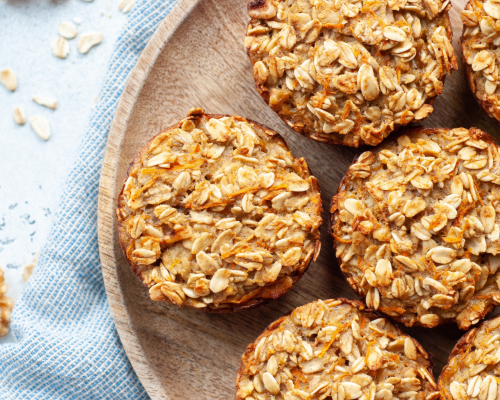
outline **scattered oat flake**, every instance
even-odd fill
[[[63,21],[59,26],[58,31],[61,36],[67,39],[72,39],[76,37],[78,33],[76,26],[73,23],[69,21]]]
[[[51,134],[49,122],[44,116],[40,116],[38,115],[33,117],[32,117],[30,121],[31,126],[37,135],[44,140],[48,140]]]
[[[81,18],[77,17],[75,17],[74,19],[73,17],[73,21],[78,25],[80,25],[82,21],[81,22]]]
[[[80,53],[85,54],[94,46],[100,44],[102,41],[102,35],[101,33],[96,31],[92,31],[81,35],[79,40],[78,43],[78,48],[80,52]]]
[[[16,108],[15,106],[13,113],[14,121],[19,125],[24,125],[27,121],[26,115],[23,108],[19,106],[17,106]]]
[[[0,82],[9,90],[14,92],[17,87],[17,78],[13,71],[9,68],[5,69],[0,72]]]
[[[69,49],[70,50],[68,41],[64,38],[63,37],[59,37],[53,42],[52,47],[53,54],[59,58],[64,59],[66,58],[69,53]]]
[[[135,0],[121,0],[119,4],[119,9],[124,13],[126,13],[130,12],[134,5],[135,4]]]
[[[54,110],[57,109],[57,101],[53,99],[50,99],[42,97],[36,97],[36,95],[33,99],[37,104],[50,108]]]
[[[26,283],[28,281],[32,274],[36,266],[37,260],[37,255],[36,253],[33,262],[30,263],[24,266],[22,270],[22,275],[23,281]]]

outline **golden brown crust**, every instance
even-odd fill
[[[488,312],[498,303],[499,296],[497,292],[495,280],[496,274],[487,279],[478,290],[477,294],[472,297],[471,303],[466,302],[469,301],[454,303],[457,304],[457,312],[453,313],[454,308],[443,310],[433,307],[429,309],[439,314],[439,319],[435,313],[424,323],[420,320],[421,316],[415,314],[418,307],[415,308],[418,302],[415,298],[416,294],[415,293],[408,298],[408,293],[402,295],[405,300],[400,300],[396,297],[391,300],[387,299],[381,294],[377,292],[377,296],[380,295],[379,305],[380,304],[379,311],[383,312],[387,314],[397,321],[403,323],[408,326],[418,325],[429,326],[434,326],[438,323],[447,323],[457,321],[459,325],[462,329],[467,329],[471,324],[476,322],[485,317]],[[347,191],[353,191],[357,185],[353,183],[359,179],[359,184],[365,185],[365,182],[359,178],[359,173],[364,171],[359,168],[360,163],[358,163],[360,156],[363,157],[368,158],[367,154],[372,152],[368,152],[357,156],[354,160],[351,166],[339,185],[338,193],[332,200],[330,209],[329,230],[334,239],[334,247],[338,249],[340,245],[350,246],[350,241],[346,240],[339,236],[339,228],[342,224],[340,216],[340,205],[338,204],[345,202]],[[337,260],[346,279],[351,286],[364,301],[369,303],[374,300],[371,298],[367,299],[367,295],[371,295],[370,290],[371,285],[367,287],[367,280],[364,278],[361,282],[360,277],[365,276],[371,271],[365,271],[364,275],[357,268],[347,266],[348,263],[342,261],[343,253],[337,253]],[[378,155],[382,150],[387,151],[395,151],[393,147],[397,146],[397,141],[404,137],[408,137],[412,138],[419,137],[425,138],[440,137],[439,135],[449,135],[450,129],[426,129],[422,127],[417,128],[408,129],[401,132],[387,141],[374,150],[375,157],[382,157]],[[493,138],[489,135],[476,128],[471,128],[468,134],[471,139],[475,141],[482,141],[483,147],[486,146],[490,149],[488,154],[498,154],[498,148]],[[406,282],[414,284],[416,279],[423,279],[422,268],[425,274],[425,269],[423,265],[418,264],[420,269],[414,274],[406,270],[406,275],[410,275],[410,280],[408,280],[403,272],[403,278],[406,278]],[[486,189],[493,188],[491,193],[494,198],[499,181],[493,179],[489,179],[487,184]],[[478,217],[481,209],[481,204],[489,204],[491,199],[492,206],[497,207],[496,200],[492,199],[489,197],[483,197],[479,206],[477,213]],[[481,260],[481,265],[493,265],[493,270],[492,274],[496,273],[496,268],[491,258],[488,260],[486,253],[485,253],[479,257],[485,257],[486,261],[483,263]],[[413,220],[406,215],[406,220],[403,214],[402,222],[408,231]],[[410,254],[405,254],[404,260],[408,257],[415,261],[415,257],[410,255],[419,249],[414,247],[410,250]],[[447,180],[445,178],[443,188],[444,188],[442,196],[444,198],[450,189],[446,185]],[[393,232],[397,232],[399,236],[402,232],[398,232],[399,227],[391,225],[390,230]],[[480,175],[477,175],[482,189],[484,192],[485,186]],[[489,247],[488,253],[497,254],[494,246],[490,249]],[[394,265],[394,254],[387,259]],[[423,214],[417,214],[418,219],[423,215],[432,215],[432,213],[427,214],[426,210]],[[435,285],[444,291],[444,287],[441,287],[432,280],[430,283]],[[416,289],[406,286],[406,291],[411,291],[415,292]],[[363,256],[362,260],[358,259],[358,263],[366,263],[366,260]],[[426,301],[426,295],[420,295],[423,300],[421,301]],[[391,238],[391,249],[394,250],[394,244]],[[460,218],[464,218],[467,215],[465,211]],[[391,276],[390,281],[394,283],[392,274],[388,274]],[[448,228],[444,228],[443,231],[445,235]],[[398,261],[396,265],[405,266]],[[388,215],[384,218],[388,218],[392,211],[385,215]],[[462,146],[456,149],[455,153],[459,151]],[[368,167],[366,174],[371,174]],[[495,166],[490,170],[492,171],[496,171]],[[484,293],[480,292],[483,287],[484,285]],[[469,171],[463,167],[459,167],[463,170]],[[469,251],[468,257],[473,257]],[[424,309],[419,309],[419,315],[423,310]],[[491,164],[493,167],[494,163],[492,158]],[[363,268],[372,268],[367,265]],[[479,302],[476,307],[473,303]],[[408,235],[408,237],[414,235],[413,230],[412,231],[412,235]],[[434,239],[440,241],[435,236],[433,236]],[[441,272],[445,266],[440,267]],[[474,171],[468,170],[474,173],[478,171],[474,170]],[[484,193],[490,193],[488,189]],[[474,260],[479,262],[477,258],[473,258]],[[372,276],[376,279],[374,275],[370,275],[368,279]],[[376,203],[381,204],[379,199]],[[388,199],[381,199],[384,201],[388,201]],[[396,156],[400,155],[396,151]],[[383,242],[378,242],[381,246]],[[499,256],[495,256],[495,261]],[[398,269],[398,274],[402,273]],[[464,307],[467,303],[469,307]],[[410,307],[409,309],[405,310],[406,307]],[[394,287],[392,290],[394,296]],[[430,304],[426,303],[428,308]],[[374,161],[375,158],[369,159]],[[375,169],[378,164],[374,165]],[[476,186],[478,190],[480,186]],[[438,197],[436,201],[440,201]],[[435,200],[431,200],[432,204]],[[398,218],[396,214],[394,218]],[[493,241],[491,245],[495,245]],[[437,246],[436,242],[433,246]],[[454,290],[462,290],[456,288]],[[475,216],[476,211],[473,211]],[[471,315],[468,316],[468,311]],[[484,300],[479,301],[480,298]],[[466,308],[471,310],[467,311]],[[413,311],[407,311],[410,309]],[[345,213],[345,208],[343,212]],[[385,212],[387,213],[387,208]]]
[[[495,103],[488,99],[481,99],[477,93],[476,88],[474,73],[470,65],[466,64],[464,57],[462,57],[465,73],[466,79],[473,96],[473,97],[479,105],[479,106],[485,110],[487,114],[497,122],[497,124],[500,124],[500,112],[497,108]],[[462,51],[464,51],[464,44],[462,41]]]
[[[14,305],[14,301],[12,298],[5,296],[8,289],[8,285],[4,281],[4,274],[2,269],[0,267],[0,337],[7,335],[11,318],[11,313]]]
[[[453,349],[449,357],[448,362],[443,369],[439,378],[438,383],[442,398],[448,400],[459,400],[469,398],[463,395],[470,396],[469,389],[472,391],[472,379],[479,379],[478,389],[482,382],[486,382],[490,381],[489,375],[493,377],[496,382],[499,378],[499,372],[495,365],[498,363],[495,352],[498,348],[498,343],[493,336],[499,333],[498,327],[500,323],[500,318],[498,316],[482,322],[462,336]],[[497,396],[498,385],[494,381],[494,400]],[[484,363],[488,365],[477,373],[477,367]],[[489,391],[488,385],[484,385],[486,390],[482,396],[487,397]],[[488,346],[485,342],[491,342]]]
[[[291,273],[284,276],[273,282],[266,285],[242,298],[238,301],[224,302],[215,307],[210,305],[201,309],[208,312],[219,313],[236,312],[259,306],[288,292],[301,277],[307,269],[311,261],[318,256],[320,246],[319,235],[312,245],[313,250],[307,255]],[[120,211],[127,207],[124,195],[125,185],[132,171],[136,170],[141,164],[155,139],[162,134],[182,127],[187,120],[203,119],[205,121],[213,119],[229,118],[225,115],[215,114],[204,114],[202,109],[192,109],[186,119],[168,128],[160,134],[152,138],[139,152],[131,164],[118,199],[117,208],[118,212],[120,244],[127,260],[133,272],[143,282],[146,287],[152,286],[144,281],[143,270],[134,262],[127,257],[127,250],[130,245],[130,237],[127,231],[127,226],[120,215]],[[294,170],[300,177],[310,182],[312,192],[319,196],[319,187],[316,179],[312,176],[305,160],[301,158],[294,161]],[[239,117],[234,117],[235,121],[246,122],[260,129],[274,143],[279,144],[284,149],[288,149],[284,140],[279,134],[256,122]],[[314,214],[320,216],[322,210],[321,201],[314,201]],[[195,309],[200,309],[185,303],[180,307]],[[173,302],[167,298],[161,297],[163,301]]]
[[[258,10],[263,8],[266,4],[266,0],[250,0],[248,4],[248,9],[251,10]]]
[[[285,331],[290,333],[298,338],[307,341],[311,339],[302,335],[299,330],[294,330],[291,326],[291,320],[294,319],[298,321],[302,318],[298,313],[301,309],[312,312],[316,311],[325,305],[329,308],[341,307],[347,305],[362,312],[363,318],[368,318],[364,320],[353,319],[359,322],[359,326],[366,327],[366,322],[375,321],[382,321],[377,312],[370,309],[365,309],[365,306],[359,301],[340,298],[341,299],[325,300],[324,302],[320,300],[306,305],[294,310],[270,324],[254,342],[249,345],[243,355],[236,379],[236,392],[235,400],[251,399],[255,398],[251,394],[261,393],[262,397],[269,393],[269,389],[264,385],[264,391],[259,391],[254,377],[266,371],[265,367],[261,372],[261,367],[258,366],[257,353],[264,354],[267,352],[267,360],[271,355],[278,356],[282,350],[272,345],[277,346],[276,338],[270,338],[274,335],[283,336],[283,346],[286,346],[285,341]],[[368,372],[376,383],[380,383],[377,390],[385,389],[383,381],[391,376],[395,378],[392,382],[397,386],[397,381],[404,377],[413,376],[405,369],[413,367],[415,372],[417,371],[411,360],[406,358],[413,346],[418,355],[417,359],[421,370],[416,374],[420,379],[428,392],[424,394],[425,398],[434,399],[438,397],[437,386],[433,379],[431,355],[427,354],[416,340],[408,336],[397,327],[389,324],[384,324],[387,334],[394,343],[398,340],[410,340],[409,349],[397,358],[401,366],[405,365],[400,372],[398,362],[393,362],[394,371],[393,369],[389,375],[382,371],[383,367],[375,368]],[[345,382],[342,378],[345,376],[352,378],[352,382],[356,381],[358,372],[363,379],[368,375],[362,374],[363,368],[354,373],[346,372],[342,375],[342,369],[337,370],[333,368],[329,383],[324,390],[328,391],[314,390],[314,386],[320,387],[325,377],[320,378],[313,372],[306,371],[299,366],[290,366],[287,373],[291,372],[290,380],[286,383],[281,380],[279,393],[274,393],[276,399],[294,399],[294,396],[302,396],[296,398],[305,398],[313,400],[317,398],[324,398],[331,391],[332,398],[337,399],[338,391],[337,386],[330,388],[328,387],[332,385],[338,385],[339,380]],[[326,322],[322,320],[321,322],[315,321],[308,331],[317,332],[312,336],[317,337],[322,336],[313,328],[318,324],[324,328],[331,326],[330,321]],[[339,344],[332,339],[321,351],[321,358],[326,357],[328,349],[335,349]],[[362,339],[376,346],[377,341],[376,336],[370,337],[365,335]],[[262,349],[266,338],[269,338],[268,343],[272,343],[269,350]],[[345,316],[350,312],[340,308],[338,312]],[[347,327],[333,322],[333,326],[339,326],[342,330]],[[297,344],[294,351],[289,355],[289,359],[293,358],[297,348]],[[349,362],[349,367],[345,366],[348,370],[353,364],[353,360],[351,358]],[[268,366],[272,361],[268,360],[267,372],[273,368]],[[306,385],[310,381],[314,381],[313,387]],[[311,345],[321,347],[314,340]],[[365,386],[362,391],[368,390],[369,386]],[[339,360],[339,369],[343,364]],[[254,375],[253,384],[251,379],[248,379]],[[390,358],[389,352],[384,356]],[[274,374],[277,378],[278,382],[280,381],[275,372]],[[346,392],[344,395],[347,400],[348,396]],[[385,393],[380,393],[380,398]],[[256,380],[262,381],[262,377]],[[287,353],[291,348],[286,349]],[[299,324],[297,329],[301,329]],[[292,386],[296,389],[291,390]],[[293,365],[297,363],[293,361]],[[291,361],[284,361],[288,363]],[[336,350],[333,351],[337,354]]]
[[[465,57],[462,55],[462,62],[464,67],[466,80],[470,89],[472,93],[473,97],[480,107],[484,109],[490,117],[494,119],[499,123],[500,115],[499,113],[499,118],[495,117],[495,106],[490,101],[486,100],[482,100],[478,95],[476,89],[474,74],[471,66],[465,61]],[[463,54],[465,50],[465,45],[462,36],[460,40]],[[475,0],[470,0],[467,4],[471,3]]]
[[[500,121],[500,111],[498,108],[498,96],[495,89],[490,96],[485,91],[485,84],[487,80],[481,73],[489,67],[482,70],[478,70],[476,74],[471,66],[477,54],[472,52],[483,50],[489,51],[495,36],[491,34],[483,34],[479,26],[482,19],[495,21],[484,11],[483,5],[484,1],[469,0],[464,8],[461,18],[464,23],[462,34],[460,40],[462,51],[462,59],[465,71],[467,82],[475,100],[487,113],[491,118],[495,119],[498,124]],[[485,41],[487,45],[479,50],[472,45],[479,41]],[[498,72],[494,72],[488,76],[493,77],[492,82],[498,83]],[[482,80],[481,85],[477,85],[476,78]],[[475,34],[474,28],[479,29]]]

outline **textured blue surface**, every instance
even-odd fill
[[[17,342],[0,345],[0,400],[38,399],[147,399],[148,397],[130,365],[120,341],[111,316],[104,288],[99,258],[97,238],[97,201],[100,170],[108,133],[117,104],[129,74],[152,34],[178,0],[145,0],[137,2],[116,44],[98,103],[76,161],[69,175],[59,211],[47,243],[41,252],[36,272],[26,286],[14,310],[11,327]]]

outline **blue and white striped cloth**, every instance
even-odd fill
[[[130,365],[120,341],[112,319],[104,288],[99,258],[97,238],[97,207],[98,187],[101,165],[109,129],[118,101],[130,72],[153,33],[178,0],[139,0],[135,6],[116,44],[98,103],[76,161],[69,176],[60,207],[47,243],[41,252],[36,271],[24,291],[14,310],[11,328],[18,342],[0,345],[0,400],[37,399],[148,399],[147,395]]]

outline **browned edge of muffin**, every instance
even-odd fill
[[[275,330],[279,328],[281,324],[294,310],[289,311],[286,315],[273,322],[247,347],[241,358],[240,368],[239,369],[236,378],[236,393],[238,389],[238,383],[245,371],[245,368],[251,355],[254,353],[256,346],[262,338],[268,335]],[[351,300],[344,298],[337,298],[336,300],[340,301],[344,304],[348,304],[367,314],[371,321],[372,320],[382,317],[379,313],[366,307],[363,303],[357,300]],[[405,333],[395,324],[393,325],[399,335],[405,335],[411,338],[412,341],[421,353],[429,362],[427,369],[431,377],[434,377],[432,370],[434,364],[432,360],[433,356],[431,353],[427,353],[417,340]],[[236,394],[235,396],[235,400],[244,400]]]
[[[482,326],[490,321],[496,317],[483,321],[465,333],[454,346],[451,352],[447,363],[443,369],[438,379],[438,385],[442,400],[443,399],[450,400],[454,400],[450,393],[445,387],[445,380],[451,378],[455,372],[450,364],[452,358],[466,351],[469,346],[473,341],[477,333],[482,327]]]
[[[465,53],[464,33],[467,26],[464,24],[461,37],[459,41],[461,46],[462,54],[461,58],[464,69],[466,80],[470,89],[472,93],[473,97],[480,107],[487,113],[490,118],[494,119],[497,124],[500,125],[500,111],[496,110],[496,106],[492,103],[487,100],[481,100],[476,93],[476,88],[475,84],[474,73],[471,66],[466,62],[464,53]],[[475,0],[469,0],[463,9],[466,10],[467,6],[475,2]]]
[[[237,312],[254,308],[264,304],[285,294],[299,281],[309,266],[312,260],[316,261],[321,249],[320,237],[315,243],[314,253],[304,260],[295,272],[276,281],[269,285],[263,286],[258,294],[247,300],[240,303],[220,303],[225,304],[225,308],[212,308],[208,306],[200,309],[209,313],[226,313]],[[143,157],[156,137],[163,133],[177,128],[181,128],[183,122],[187,120],[195,120],[203,117],[219,119],[225,117],[232,117],[242,121],[245,120],[260,128],[266,135],[282,143],[289,150],[288,146],[282,136],[264,125],[252,120],[237,116],[233,116],[222,114],[206,114],[200,109],[196,109],[188,114],[188,117],[173,125],[167,128],[153,137],[145,144],[131,163],[123,183],[122,188],[118,196],[117,209],[123,208],[123,190],[130,173],[140,162]],[[125,258],[134,273],[147,289],[150,288],[142,282],[136,263],[135,265],[127,256],[125,240],[124,238],[126,233],[124,225],[117,221],[120,244]],[[320,191],[317,179],[313,176],[304,158],[294,158],[301,168],[301,178],[312,176],[311,182],[314,190],[320,193]],[[180,308],[199,310],[199,308],[184,305]],[[321,215],[323,209],[320,201],[317,212]],[[164,300],[164,302],[174,304],[170,301]]]
[[[336,240],[333,230],[334,221],[338,216],[338,196],[345,190],[347,182],[351,175],[350,167],[357,162],[361,153],[355,156],[350,166],[347,172],[342,179],[337,190],[337,194],[333,196],[330,206],[330,217],[328,221],[328,231],[333,239],[333,248],[336,249],[335,241]],[[382,146],[393,143],[402,135],[409,135],[419,133],[427,133],[431,134],[443,131],[448,131],[452,129],[448,128],[427,128],[421,126],[417,127],[406,128],[398,131],[396,135],[392,135],[382,143],[372,149],[366,151],[377,151]],[[342,261],[340,257],[336,257],[337,264],[346,280],[361,300],[366,304],[366,297],[363,292],[355,283],[351,278],[351,275],[343,271],[341,267]],[[485,141],[490,145],[492,144],[497,145],[495,140],[492,136],[477,128],[471,127],[469,130],[474,137]],[[392,316],[385,313],[381,310],[376,310],[381,314],[408,327],[417,326],[424,326],[418,321],[411,325],[407,325],[403,318]],[[440,321],[439,325],[456,323],[455,319],[449,318]],[[494,308],[494,304],[490,304],[481,316],[481,320]]]

